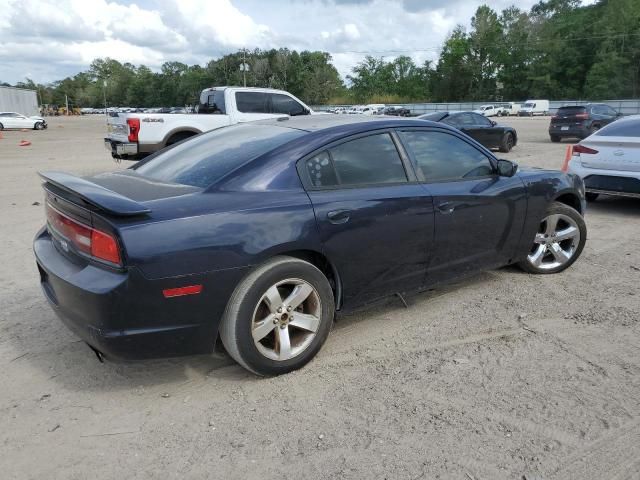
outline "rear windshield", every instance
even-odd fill
[[[211,185],[236,168],[266,153],[287,142],[308,133],[303,131],[270,125],[240,124],[218,129],[198,136],[176,145],[133,168],[138,174],[156,180],[205,188]]]
[[[609,136],[632,137],[640,137],[640,118],[636,119],[624,120],[619,120],[612,123],[603,128],[596,133],[597,136]]]
[[[582,106],[569,106],[565,107],[561,107],[557,110],[557,114],[568,115],[573,115],[583,113],[586,111],[586,107]]]

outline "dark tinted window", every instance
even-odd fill
[[[574,115],[584,113],[586,112],[586,108],[583,106],[568,106],[566,107],[560,107],[557,111],[557,115]]]
[[[617,120],[611,123],[596,133],[597,136],[610,136],[633,137],[640,137],[640,119],[631,119],[629,120]]]
[[[306,114],[307,110],[298,102],[292,98],[286,95],[280,94],[271,94],[272,108],[272,113],[278,113],[285,114],[293,116]]]
[[[331,156],[336,170],[338,182],[342,185],[377,184],[403,182],[407,181],[405,170],[390,134],[384,134],[372,135],[347,142],[330,149]]]
[[[604,113],[607,115],[611,116],[615,116],[617,115],[617,111],[612,108],[608,106],[603,107],[605,108]]]
[[[475,125],[476,123],[474,119],[474,114],[468,113],[458,113],[452,115],[442,122],[457,127],[461,127]]]
[[[138,174],[157,180],[206,188],[239,166],[289,141],[304,135],[303,131],[273,126],[262,125],[240,124],[211,131],[174,146],[158,154],[135,168]]]
[[[402,135],[412,154],[425,181],[453,180],[457,179],[483,177],[493,173],[493,167],[486,155],[456,136],[444,132],[428,131],[404,131]]]
[[[444,112],[436,112],[432,113],[426,114],[418,116],[419,119],[434,121],[441,121],[447,114]]]
[[[492,125],[491,120],[490,120],[486,117],[482,115],[474,113],[469,113],[471,114],[467,114],[472,117],[471,118],[473,122],[474,125],[486,126],[490,126]]]
[[[269,99],[269,95],[261,92],[236,92],[235,97],[238,111],[244,113],[269,113],[269,107],[268,103]]]
[[[346,142],[330,149],[328,154],[324,152],[305,161],[306,169],[312,184],[317,187],[342,185],[347,186],[407,182],[406,172],[391,136],[386,133],[364,137]]]
[[[201,102],[199,108],[199,113],[213,113],[226,114],[226,108],[224,94],[224,90],[212,90],[214,91],[203,92],[201,96]]]

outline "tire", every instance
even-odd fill
[[[587,229],[582,215],[573,208],[558,202],[552,202],[549,206],[545,215],[542,219],[531,248],[524,260],[518,263],[521,269],[529,273],[538,274],[547,274],[558,273],[570,267],[579,257],[584,247],[587,236]],[[563,240],[556,240],[558,236],[567,237]],[[557,248],[560,248],[562,253],[558,252]],[[568,236],[571,230],[572,236]]]
[[[219,330],[220,337],[230,356],[249,371],[262,376],[280,375],[301,368],[315,356],[325,342],[333,323],[335,308],[333,291],[325,275],[317,268],[308,262],[288,256],[277,256],[257,267],[242,280],[233,293],[226,308]],[[288,309],[284,302],[291,298],[292,291],[298,291],[306,298],[296,308]],[[305,318],[315,318],[315,332],[298,327],[302,317],[300,313],[306,314]],[[285,334],[289,347],[283,351],[281,340]],[[258,340],[253,337],[263,334]],[[301,283],[289,290],[297,282]],[[260,325],[265,327],[259,332]],[[272,294],[275,287],[276,296]]]
[[[590,192],[586,192],[585,195],[586,200],[589,202],[595,202],[599,196],[599,194],[598,193]]]
[[[4,130],[4,127],[2,123],[0,123],[0,131]]]
[[[514,138],[512,133],[511,132],[507,132],[503,137],[500,147],[499,146],[499,151],[503,153],[507,153],[510,152],[513,147],[514,143]]]
[[[41,122],[36,122],[34,126],[34,130],[42,130],[44,128],[44,124]]]
[[[551,142],[558,143],[561,141],[561,137],[556,135],[550,135]]]

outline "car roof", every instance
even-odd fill
[[[348,126],[353,127],[348,129],[354,131],[367,130],[373,128],[382,128],[404,126],[424,126],[424,120],[409,119],[390,116],[349,116],[330,114],[320,114],[291,117],[281,117],[276,119],[272,119],[250,122],[254,124],[273,125],[281,127],[301,130],[309,132],[314,132],[335,127]]]

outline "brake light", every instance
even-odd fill
[[[194,285],[176,288],[168,289],[163,289],[163,294],[165,298],[170,298],[182,296],[198,294],[201,293],[203,287],[200,283],[196,285]]]
[[[555,115],[551,117],[551,120],[556,120],[560,117],[557,115]]]
[[[112,235],[85,225],[65,215],[57,210],[47,202],[46,205],[46,215],[49,228],[53,229],[57,234],[61,236],[66,240],[72,243],[79,252],[85,255],[121,266],[122,261],[116,238]]]
[[[138,136],[140,129],[140,119],[136,118],[127,118],[126,122],[129,128],[128,141],[131,142],[138,142]]]
[[[587,113],[580,113],[575,115],[575,117],[578,119],[584,120],[589,119],[589,114]]]
[[[597,154],[598,152],[597,150],[590,148],[580,144],[577,144],[573,146],[573,154],[574,156],[578,156],[581,154]]]

